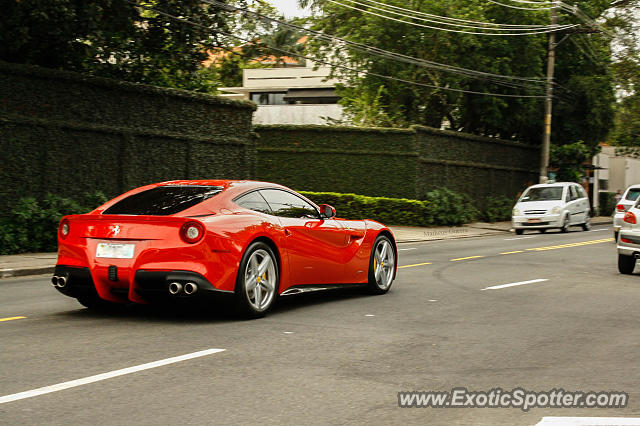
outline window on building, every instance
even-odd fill
[[[286,92],[258,92],[254,93],[251,93],[251,100],[259,105],[282,105],[287,103],[284,99]]]

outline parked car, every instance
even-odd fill
[[[629,186],[622,195],[621,199],[617,202],[616,207],[613,214],[613,219],[614,237],[617,241],[618,237],[618,234],[622,226],[625,215],[629,208],[633,206],[640,195],[640,184]]]
[[[335,218],[335,209],[328,205],[317,205],[301,195],[283,186],[266,182],[221,180],[191,180],[157,183],[132,190],[110,201],[87,214],[66,216],[61,221],[58,233],[58,258],[52,282],[57,290],[90,308],[101,308],[112,303],[125,302],[146,303],[163,300],[188,300],[214,295],[227,295],[232,298],[239,312],[248,317],[262,316],[270,309],[278,296],[355,284],[364,286],[374,294],[386,293],[392,285],[396,272],[397,249],[392,232],[386,226],[371,220],[344,220]]]
[[[564,182],[534,185],[527,188],[517,202],[512,213],[512,226],[515,230],[516,234],[520,235],[527,229],[536,229],[543,233],[548,229],[558,228],[563,232],[568,232],[569,226],[580,225],[585,231],[590,229],[590,205],[589,200],[583,188],[576,183]]]
[[[634,203],[625,213],[620,225],[617,241],[618,263],[619,272],[623,274],[631,274],[635,268],[636,260],[640,255],[640,209],[638,205],[639,200]]]

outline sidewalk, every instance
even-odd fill
[[[414,242],[457,239],[502,234],[510,232],[511,222],[503,222],[489,223],[477,222],[458,227],[435,227],[431,228],[398,226],[390,226],[398,244]],[[0,256],[0,278],[14,277],[52,273],[57,259],[57,253],[28,253],[26,254]],[[611,224],[611,217],[594,217],[590,223],[594,224]]]

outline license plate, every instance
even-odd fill
[[[135,246],[135,244],[126,244],[104,243],[97,244],[96,257],[101,258],[116,258],[129,259],[133,258]]]
[[[541,221],[541,219],[537,218],[531,218],[533,219],[528,219],[528,222],[531,223],[540,223]]]

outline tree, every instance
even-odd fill
[[[491,79],[473,79],[465,76],[372,56],[367,53],[351,50],[341,43],[330,43],[317,39],[310,43],[315,54],[338,65],[347,64],[351,67],[371,72],[367,75],[334,67],[334,72],[350,90],[343,90],[343,103],[348,113],[358,103],[353,97],[374,98],[380,86],[385,86],[379,104],[384,113],[399,125],[422,124],[439,128],[444,126],[454,130],[539,144],[541,138],[543,118],[542,99],[486,96],[411,85],[397,80],[390,81],[371,74],[380,74],[444,88],[503,94],[541,95],[544,89],[515,89],[498,85]],[[488,73],[543,79],[546,72],[547,34],[505,37],[453,33],[418,27],[392,21],[319,0],[314,0],[314,5],[321,12],[314,20],[314,29],[356,42],[422,59]],[[611,127],[613,115],[613,88],[608,63],[611,54],[607,42],[597,40],[589,43],[595,44],[604,63],[594,67],[589,57],[572,43],[563,41],[558,48],[555,109],[552,141],[561,144],[582,140],[593,152]],[[436,15],[487,22],[547,25],[550,21],[549,11],[528,11],[510,8],[480,0],[441,0],[419,1],[384,0],[389,4]],[[577,3],[594,17],[602,14],[609,4],[607,0],[590,0]],[[563,13],[560,24],[578,22],[577,18]]]
[[[208,51],[234,45],[238,41],[224,34],[235,33],[238,27],[247,23],[243,19],[199,0],[139,0],[137,6],[126,0],[0,0],[0,60],[77,71],[124,80],[192,90],[209,91],[213,89],[207,73],[200,72]],[[258,7],[266,7],[262,0],[250,1]],[[249,32],[260,27],[254,23],[246,27]],[[190,22],[181,21],[162,13],[179,17]]]

